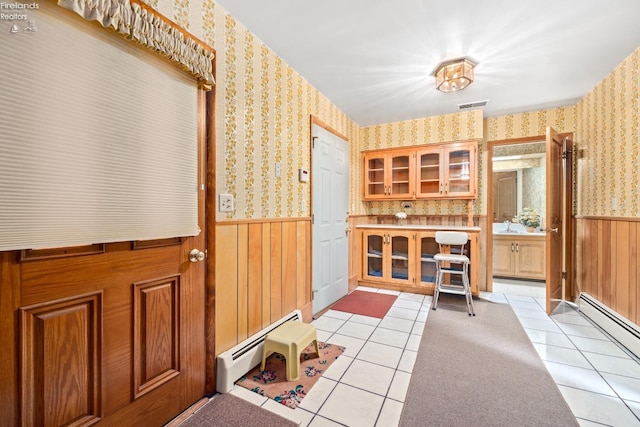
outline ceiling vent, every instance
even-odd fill
[[[485,100],[483,101],[479,101],[467,103],[463,103],[459,104],[458,105],[459,110],[463,110],[475,108],[478,108],[486,106],[489,101],[490,100]]]

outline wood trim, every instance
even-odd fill
[[[256,223],[254,224],[275,223],[295,222],[304,221],[311,221],[311,217],[292,217],[288,218],[271,218],[249,219],[239,219],[221,220],[217,220],[214,225],[230,225],[249,224]]]
[[[585,215],[575,215],[574,218],[580,220],[595,220],[593,221],[602,220],[613,221],[634,222],[640,222],[640,217],[621,217],[607,216]]]
[[[477,144],[479,140],[477,139],[466,139],[462,140],[456,140],[434,143],[414,145],[396,146],[398,147],[381,148],[362,150],[359,152],[363,155],[368,153],[385,152],[395,153],[396,152],[401,152],[404,150],[412,151],[426,148],[430,148],[448,146],[452,144],[463,144],[475,142]]]
[[[19,400],[19,386],[18,353],[18,338],[17,315],[20,302],[20,264],[15,262],[17,253],[9,252],[0,252],[0,335],[2,339],[2,351],[0,355],[0,382],[2,386],[0,390],[0,413],[3,421],[8,425],[19,426],[20,409],[17,404]]]
[[[313,123],[329,132],[350,143],[349,139],[345,136],[324,122],[313,115],[311,115],[310,118],[310,135],[312,139]]]
[[[102,254],[105,253],[105,244],[94,244],[89,245],[70,247],[43,249],[26,249],[19,251],[19,256],[18,258],[20,262],[45,260],[48,259],[54,259],[78,256]]]
[[[520,143],[540,142],[544,142],[546,139],[546,135],[542,134],[542,135],[533,136],[516,138],[511,139],[495,140],[489,141],[487,142],[494,146],[507,145],[512,145]],[[491,157],[488,159],[491,160]]]
[[[206,348],[205,365],[206,378],[205,389],[206,394],[214,393],[217,381],[216,374],[215,344],[216,340],[215,330],[216,326],[215,317],[216,277],[215,262],[217,255],[215,243],[216,239],[216,177],[215,173],[216,157],[216,125],[215,121],[217,85],[214,85],[211,91],[207,92],[202,100],[203,104],[199,109],[202,113],[200,123],[206,151],[206,165],[204,165],[205,181],[205,216],[204,221],[205,249],[208,256],[205,261],[205,344]],[[216,76],[215,69],[216,61],[214,57],[214,77]]]
[[[284,219],[282,222],[265,221],[264,223],[238,224],[220,223],[216,225],[216,245],[219,249],[218,256],[215,262],[217,284],[216,289],[217,295],[214,308],[216,321],[215,340],[216,355],[226,350],[296,309],[303,309],[311,303],[310,280],[310,221],[291,222]]]
[[[169,246],[178,246],[182,244],[184,239],[181,237],[173,237],[175,238],[159,239],[155,240],[135,241],[132,242],[132,250]]]

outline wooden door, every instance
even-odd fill
[[[503,172],[494,172],[492,185],[493,193],[493,221],[497,222],[512,221],[517,213],[517,173],[514,171],[507,171]]]
[[[205,262],[190,262],[190,252],[195,248],[204,253],[205,155],[204,132],[201,132],[199,147],[199,224],[202,231],[197,237],[171,238],[153,241],[109,243],[70,248],[0,252],[2,286],[0,290],[0,331],[4,347],[0,355],[0,425],[47,426],[77,425],[124,426],[161,426],[204,395],[205,379]]]
[[[549,315],[563,298],[563,212],[564,188],[562,179],[563,163],[563,137],[548,126],[546,134],[546,215],[545,220],[546,230],[546,310]]]

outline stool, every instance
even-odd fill
[[[440,247],[440,252],[433,257],[437,264],[436,282],[432,309],[436,311],[439,296],[441,292],[444,293],[464,295],[466,299],[467,308],[469,316],[475,316],[472,297],[468,275],[468,271],[470,260],[464,253],[464,247],[468,240],[468,234],[465,232],[442,231],[435,233],[435,239]],[[446,273],[450,275],[457,274],[461,276],[462,285],[448,284],[444,283],[444,274]],[[454,253],[447,253],[443,252],[444,245],[451,246],[451,252],[459,252],[458,254]]]
[[[300,362],[300,356],[303,350],[311,343],[315,341],[315,350],[319,357],[319,349],[316,330],[315,326],[298,321],[287,321],[266,335],[264,343],[261,366],[261,370],[264,371],[267,354],[269,352],[276,352],[283,355],[286,360],[286,376],[288,381],[296,380],[299,378]]]

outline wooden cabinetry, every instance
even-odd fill
[[[498,276],[503,276],[527,279],[545,280],[545,258],[546,254],[545,245],[545,235],[500,235],[494,234],[493,239],[493,275]]]
[[[412,283],[414,279],[414,264],[415,266],[414,246],[415,242],[411,233],[404,231],[376,230],[378,231],[365,231],[363,234],[363,244],[366,249],[364,252],[364,265],[363,274],[366,279],[376,282],[386,282],[404,284]]]
[[[384,199],[402,199],[413,198],[414,192],[414,156],[411,150],[402,149],[404,150],[385,150],[368,153],[364,155],[364,166],[366,180],[364,197],[369,200]]]
[[[429,230],[427,225],[423,229],[412,227],[366,228],[366,226],[358,226],[362,229],[362,266],[359,281],[364,285],[404,291],[433,294],[435,286],[436,267],[433,256],[440,251],[438,245],[435,241],[435,229]],[[479,291],[478,279],[479,245],[479,231],[474,230],[469,232],[469,241],[465,249],[472,261],[469,275],[472,291],[477,295]]]
[[[426,148],[416,152],[416,169],[418,178],[416,188],[416,198],[475,198],[477,194],[477,171],[476,164],[477,144],[475,141],[448,144],[437,148]]]
[[[364,200],[397,199],[419,199],[442,198],[472,199],[477,197],[477,141],[465,141],[467,142],[424,145],[407,148],[369,151],[364,153]]]

